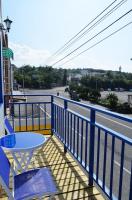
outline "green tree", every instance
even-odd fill
[[[89,95],[89,100],[94,103],[98,103],[99,100],[101,96],[100,92],[97,90],[90,90]]]
[[[112,93],[108,94],[106,98],[108,102],[110,109],[115,110],[118,104],[118,98],[116,94]]]
[[[84,100],[89,100],[89,88],[84,86],[79,86],[78,91],[80,98]]]
[[[64,69],[63,82],[63,86],[66,86],[67,84],[67,71],[68,70]]]

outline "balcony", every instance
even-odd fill
[[[55,196],[55,199],[61,199],[59,200],[66,199],[90,199],[103,200],[103,197],[101,196],[99,191],[93,186],[94,187],[89,187],[88,184],[88,179],[87,177],[80,168],[71,156],[68,154],[65,155],[63,151],[63,146],[55,136],[53,136],[48,142],[44,148],[34,154],[34,157],[32,161],[32,166],[29,166],[29,168],[36,167],[41,167],[45,166],[49,167],[53,175],[53,177],[57,185],[59,192],[59,194]],[[5,196],[4,191],[0,197],[0,199],[6,199],[6,194]]]
[[[41,133],[51,137],[46,146],[37,153],[35,153],[32,163],[35,167],[44,166],[48,166],[51,170],[59,190],[59,193],[56,197],[56,199],[105,199],[103,198],[113,199],[132,200],[132,142],[131,131],[132,119],[112,112],[66,99],[61,97],[50,95],[26,95],[27,101],[25,102],[14,102],[14,96],[10,96],[10,102],[9,104],[5,104],[5,112],[9,118],[15,131],[33,131]],[[5,96],[5,102],[8,102],[6,100],[9,96]]]

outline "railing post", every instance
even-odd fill
[[[129,200],[131,200],[132,198],[132,160],[131,162],[131,172],[130,183],[130,187]]]
[[[65,115],[65,123],[64,128],[65,126],[64,137],[64,153],[68,152],[67,151],[66,140],[66,129],[67,131],[66,127],[67,129],[66,124],[67,126],[66,114],[67,106],[68,108],[67,100],[64,100],[64,109],[65,113],[64,111]]]
[[[54,113],[54,99],[52,95],[51,98],[51,133],[53,136],[54,130],[54,116],[55,118]]]
[[[89,185],[92,186],[93,186],[93,180],[94,164],[94,147],[95,131],[95,124],[94,126],[95,122],[95,110],[91,109],[90,118],[90,140],[89,155]]]
[[[7,103],[6,102],[6,96],[4,96],[4,116],[6,116]]]
[[[11,97],[8,95],[4,95],[4,116],[11,114],[10,103],[11,101],[12,103],[12,97]],[[7,109],[8,109],[8,110],[7,111]]]

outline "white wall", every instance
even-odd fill
[[[3,104],[0,104],[0,137],[4,135],[4,108]]]

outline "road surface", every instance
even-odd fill
[[[101,124],[128,137],[128,138],[132,138],[132,124],[123,121],[103,114],[101,113],[97,113],[96,117],[96,121]],[[131,165],[132,155],[132,148],[126,145],[125,152],[125,157],[123,173],[123,200],[127,200],[128,198],[129,191],[128,190],[129,186]],[[118,141],[116,141],[115,155],[114,160],[114,177],[113,181],[114,187],[114,193],[117,197],[118,191],[119,174],[120,166],[120,161],[121,143]],[[64,88],[56,88],[58,89],[46,90],[40,90],[36,91],[36,90],[27,91],[28,94],[46,94],[44,93],[51,94],[57,94],[58,91],[60,95],[65,97],[68,98],[68,94],[64,92]],[[108,137],[107,150],[106,171],[107,175],[106,180],[106,185],[109,187],[110,160],[111,158],[111,139],[112,138]],[[90,113],[89,109],[84,108],[70,103],[68,105],[68,109],[80,114],[85,117],[89,118],[90,114]],[[104,154],[104,136],[103,133],[101,137],[100,154],[100,162],[99,160],[100,166],[100,172],[99,176],[101,180],[103,175],[102,172],[101,174],[103,168]],[[62,100],[56,99],[55,103],[56,102],[59,105],[63,107],[64,102]],[[50,118],[51,111],[50,107],[46,110],[46,115]],[[97,150],[97,133],[95,136],[95,153]],[[37,97],[37,101],[39,101],[43,100],[43,97]],[[85,134],[83,134],[83,142],[85,145]],[[83,160],[85,156],[85,149],[83,149]],[[82,137],[81,133],[79,133],[80,141],[82,138],[80,137]],[[74,130],[72,127],[72,137],[74,133]],[[48,97],[45,97],[45,100],[49,101]],[[96,159],[95,157],[95,171],[96,169]],[[83,102],[83,103],[88,104],[88,102],[84,101]],[[101,106],[95,105],[99,108]],[[85,133],[85,128],[83,129],[84,133]],[[77,129],[75,131],[77,134]]]

